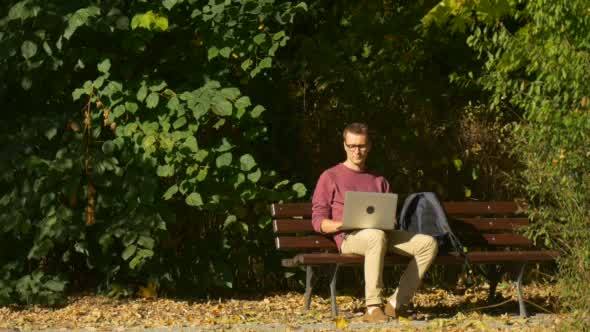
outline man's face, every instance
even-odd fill
[[[364,166],[366,160],[370,149],[370,143],[368,139],[367,135],[361,134],[356,134],[347,132],[345,136],[344,143],[344,148],[347,156],[347,160],[353,164],[359,166]]]

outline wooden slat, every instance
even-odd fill
[[[459,235],[463,232],[474,231],[513,231],[517,229],[528,225],[529,223],[528,218],[458,218],[449,220],[451,228],[455,234]],[[314,232],[310,219],[275,219],[273,222],[273,231],[279,234],[309,232]]]
[[[281,204],[277,203],[271,204],[271,214],[273,218],[291,218],[296,216],[300,216],[304,218],[310,218],[312,213],[312,203],[285,203]]]
[[[276,248],[280,250],[307,250],[311,249],[330,250],[337,250],[335,243],[330,239],[324,236],[318,235],[310,235],[308,236],[280,236],[276,237]],[[475,235],[471,238],[463,238],[462,241],[464,245],[476,245],[503,246],[528,247],[532,245],[532,242],[528,239],[520,235],[502,233],[504,234],[485,234]]]
[[[510,215],[519,212],[518,205],[514,202],[507,201],[485,202],[468,201],[470,202],[443,202],[444,208],[448,215],[464,215],[466,216],[471,215],[475,216],[499,214],[500,215]]]
[[[515,262],[529,262],[533,263],[538,262],[552,261],[559,257],[559,253],[557,251],[543,250],[525,250],[521,251],[499,251],[477,252],[471,252],[467,254],[467,256],[470,262],[476,264],[504,263]]]
[[[280,234],[290,233],[309,232],[314,232],[312,225],[311,220],[307,219],[300,220],[286,219],[280,219],[276,220],[273,220],[273,232]]]
[[[314,253],[310,254],[300,254],[294,257],[291,261],[292,266],[301,265],[313,265],[332,264],[336,263],[346,265],[351,265],[362,264],[364,261],[364,256],[349,254],[327,253]],[[386,256],[386,261],[390,264],[403,264],[409,262],[409,258],[399,255],[395,255]]]
[[[524,236],[516,234],[503,233],[501,234],[482,234],[483,237],[488,245],[499,246],[512,246],[525,247],[532,246],[532,242]]]
[[[451,201],[442,203],[448,215],[476,216],[489,215],[509,215],[522,212],[515,202],[507,201],[485,202],[470,201],[466,202],[453,202]],[[276,203],[271,205],[271,213],[274,218],[291,218],[295,216],[299,216],[305,218],[311,218],[312,206],[308,201],[304,203]]]
[[[521,248],[526,247],[531,247],[533,242],[521,235],[510,233],[460,233],[459,239],[463,245],[469,247],[490,246],[499,247],[497,246],[508,247],[517,247]]]
[[[276,237],[275,242],[277,249],[282,250],[307,250],[311,249],[326,250],[332,250],[336,251],[337,249],[335,242],[332,240],[320,235],[313,235],[311,236],[284,236]]]
[[[449,221],[451,228],[454,233],[458,233],[469,230],[484,231],[513,231],[528,225],[529,223],[528,218],[458,218],[454,219],[452,217]]]
[[[344,265],[353,265],[362,264],[364,261],[364,257],[359,255],[349,254],[327,253],[311,253],[309,254],[300,254],[291,259],[286,259],[282,261],[282,266],[290,267],[300,265],[311,265],[334,264],[336,263]],[[442,264],[460,264],[464,263],[464,258],[458,255],[441,255],[436,258],[435,263]],[[391,254],[385,257],[385,264],[390,265],[405,264],[409,263],[410,259],[409,257],[396,254]]]
[[[552,261],[559,257],[559,253],[555,251],[548,251],[532,250],[530,251],[486,251],[472,252],[467,254],[468,259],[471,264],[513,263],[519,263],[528,262],[532,263]],[[329,264],[356,265],[364,263],[364,257],[359,255],[347,255],[335,253],[312,253],[310,254],[300,254],[290,259],[286,259],[282,261],[283,266],[290,267],[301,265],[320,265]],[[435,264],[463,264],[464,260],[462,256],[448,254],[436,256]],[[386,256],[385,261],[386,265],[407,264],[410,258],[403,256],[394,254]]]

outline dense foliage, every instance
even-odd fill
[[[590,293],[587,286],[590,281],[590,126],[590,87],[588,83],[590,76],[590,5],[588,1],[560,0],[501,1],[467,1],[461,4],[444,1],[428,15],[429,21],[444,24],[455,21],[451,26],[456,27],[466,22],[473,26],[468,42],[485,62],[483,72],[476,79],[478,84],[491,93],[489,105],[500,112],[517,112],[522,117],[512,128],[512,151],[523,165],[519,180],[519,186],[527,196],[531,206],[531,218],[534,223],[528,234],[533,240],[561,250],[559,283],[563,302],[567,308],[586,313],[590,310]]]
[[[270,238],[267,202],[306,195],[302,184],[290,185],[257,161],[256,145],[267,139],[267,129],[260,115],[266,110],[241,93],[238,82],[262,75],[271,66],[276,51],[287,43],[285,29],[298,10],[305,10],[305,5],[270,1],[85,1],[43,1],[25,0],[3,5],[0,71],[2,78],[2,147],[0,212],[1,260],[0,301],[56,302],[69,282],[73,288],[96,285],[116,296],[128,293],[128,286],[148,285],[152,292],[163,283],[173,290],[191,289],[195,295],[219,287],[232,287],[233,281],[252,282],[251,274],[264,276]],[[257,237],[262,228],[269,236]]]

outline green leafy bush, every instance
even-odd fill
[[[55,303],[61,300],[64,290],[95,286],[114,295],[129,294],[147,283],[166,292],[191,291],[195,296],[242,284],[281,280],[273,257],[268,202],[305,197],[306,187],[281,179],[256,151],[256,145],[269,139],[262,115],[266,107],[254,103],[236,86],[267,71],[277,50],[289,40],[285,29],[297,11],[306,9],[305,3],[243,0],[237,1],[200,1],[168,0],[159,2],[91,1],[11,1],[0,10],[0,75],[6,79],[0,87],[2,114],[0,181],[1,267],[0,302]]]
[[[580,314],[590,311],[590,294],[587,285],[590,281],[590,185],[590,72],[590,51],[587,37],[590,33],[590,2],[574,0],[557,0],[553,1],[535,0],[523,1],[497,0],[457,2],[452,10],[443,6],[443,2],[427,15],[427,22],[455,26],[454,21],[467,22],[472,29],[468,42],[485,62],[482,75],[476,78],[481,87],[490,92],[490,104],[494,109],[519,113],[523,117],[513,127],[512,136],[513,154],[523,166],[520,176],[520,189],[525,192],[531,205],[530,216],[534,223],[527,233],[536,242],[560,250],[563,255],[559,260],[559,281],[564,309],[577,310]],[[588,323],[587,317],[579,321],[582,325]],[[488,4],[493,4],[496,8],[492,10]]]

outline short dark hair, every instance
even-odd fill
[[[350,133],[359,135],[363,135],[367,136],[368,139],[369,137],[369,129],[367,124],[363,123],[355,122],[356,123],[351,123],[346,126],[343,131],[342,134],[343,139],[345,140],[347,132],[348,133]]]

